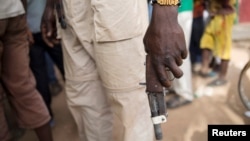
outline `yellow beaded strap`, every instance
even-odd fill
[[[181,0],[151,0],[151,4],[158,3],[160,5],[171,6],[175,5],[173,6],[180,6]]]

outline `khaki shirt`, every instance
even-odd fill
[[[94,12],[94,20],[95,28],[96,40],[99,41],[113,41],[122,40],[135,37],[143,33],[142,13],[141,10],[142,4],[141,6],[143,0],[92,0],[92,4]],[[146,12],[143,14],[147,14]],[[146,2],[143,3],[146,4]]]
[[[20,0],[0,0],[0,19],[4,19],[17,16],[25,13],[25,11],[22,4]]]
[[[89,40],[89,36],[94,33],[96,42],[103,42],[123,40],[135,37],[144,33],[145,27],[148,23],[148,18],[144,24],[143,22],[148,13],[147,8],[147,0],[64,0],[65,14],[68,21],[73,27],[80,36],[82,40]]]

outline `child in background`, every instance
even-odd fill
[[[208,9],[210,17],[210,20],[206,26],[205,29],[204,33],[202,37],[200,46],[202,50],[202,67],[200,71],[200,75],[204,77],[208,76],[209,72],[210,74],[209,66],[211,59],[214,56],[220,59],[220,66],[218,74],[218,78],[217,78],[207,85],[212,86],[218,86],[226,84],[227,80],[226,81],[226,76],[229,62],[231,53],[232,41],[232,29],[236,15],[235,8],[236,0],[210,0],[209,3]]]
[[[204,0],[194,0],[193,17],[192,29],[190,43],[190,47],[189,47],[191,63],[193,72],[196,72],[198,66],[200,66],[201,62],[201,53],[200,42],[204,29],[204,24],[203,13],[205,9],[205,7]]]

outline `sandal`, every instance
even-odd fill
[[[174,108],[175,108],[185,105],[189,103],[191,103],[191,101],[187,100],[180,96],[176,95],[174,96],[169,100],[166,102],[166,103],[167,108],[171,108],[169,109]]]
[[[199,74],[200,76],[204,78],[213,77],[217,75],[217,73],[213,71],[206,73],[204,73],[200,71]]]
[[[227,80],[221,79],[217,79],[213,81],[208,84],[208,86],[213,86],[211,87],[216,86],[221,86],[227,83]]]

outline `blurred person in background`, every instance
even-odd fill
[[[176,108],[182,106],[183,106],[192,102],[194,98],[193,91],[192,78],[191,63],[190,58],[190,54],[189,52],[188,56],[183,62],[182,66],[180,67],[183,71],[184,73],[182,77],[178,79],[173,80],[173,84],[172,88],[174,93],[174,96],[172,97],[166,102],[167,108]],[[193,13],[193,0],[182,0],[182,5],[179,9],[178,17],[178,21],[184,32],[187,49],[187,51],[190,43],[192,27]]]
[[[204,0],[192,0],[194,1],[193,16],[192,29],[191,34],[191,38],[189,47],[191,62],[191,64],[193,72],[197,72],[197,71],[199,68],[196,67],[200,67],[201,61],[201,53],[200,44],[200,40],[203,34],[205,23],[204,17],[203,16],[205,8],[205,4]]]
[[[54,47],[50,47],[43,41],[42,36],[40,29],[41,21],[43,13],[45,8],[46,2],[46,0],[27,0],[27,16],[28,26],[31,32],[29,37],[30,45],[30,66],[36,79],[36,87],[42,96],[52,117],[51,123],[52,125],[54,124],[53,117],[53,112],[51,106],[52,99],[52,95],[50,90],[50,86],[51,82],[49,78],[51,71],[49,73],[47,67],[52,67],[54,70],[54,64],[46,64],[49,63],[46,59],[46,53],[49,53],[48,54],[59,69],[62,75],[64,76],[63,60],[62,55],[62,49],[60,44],[55,45]],[[53,66],[48,66],[48,65],[52,65]]]
[[[25,14],[25,10],[20,0],[0,0],[0,48],[3,49],[1,60],[0,62],[2,71],[1,72],[1,78],[4,86],[8,92],[6,93],[9,100],[14,109],[15,113],[15,117],[18,123],[21,128],[30,129],[34,129],[39,140],[40,141],[53,141],[52,137],[51,130],[49,123],[51,117],[41,96],[35,87],[36,83],[33,75],[30,69],[29,64],[29,54],[28,33],[27,22]],[[0,130],[1,128],[0,137],[0,141],[6,141],[11,139],[8,127],[3,110],[1,102],[0,107]],[[23,0],[23,2],[25,6],[27,1]],[[1,98],[3,94],[1,91],[0,96]]]
[[[207,85],[210,86],[219,86],[223,85],[227,83],[226,76],[229,63],[231,54],[232,40],[232,31],[233,25],[235,21],[236,15],[235,4],[236,6],[236,0],[209,0],[208,3],[209,20],[207,24],[206,25],[201,41],[200,46],[202,50],[202,64],[200,72],[201,77],[208,77],[212,70],[208,67],[213,57],[214,57],[220,60],[219,65],[218,77]]]
[[[60,93],[63,89],[63,87],[61,83],[60,85],[59,79],[57,77],[56,71],[55,64],[51,57],[50,56],[47,52],[45,52],[46,64],[47,71],[48,73],[49,83],[50,91],[52,96],[56,96],[56,95],[60,94]],[[64,81],[64,76],[62,76],[63,78]],[[60,70],[59,71],[60,73]]]

